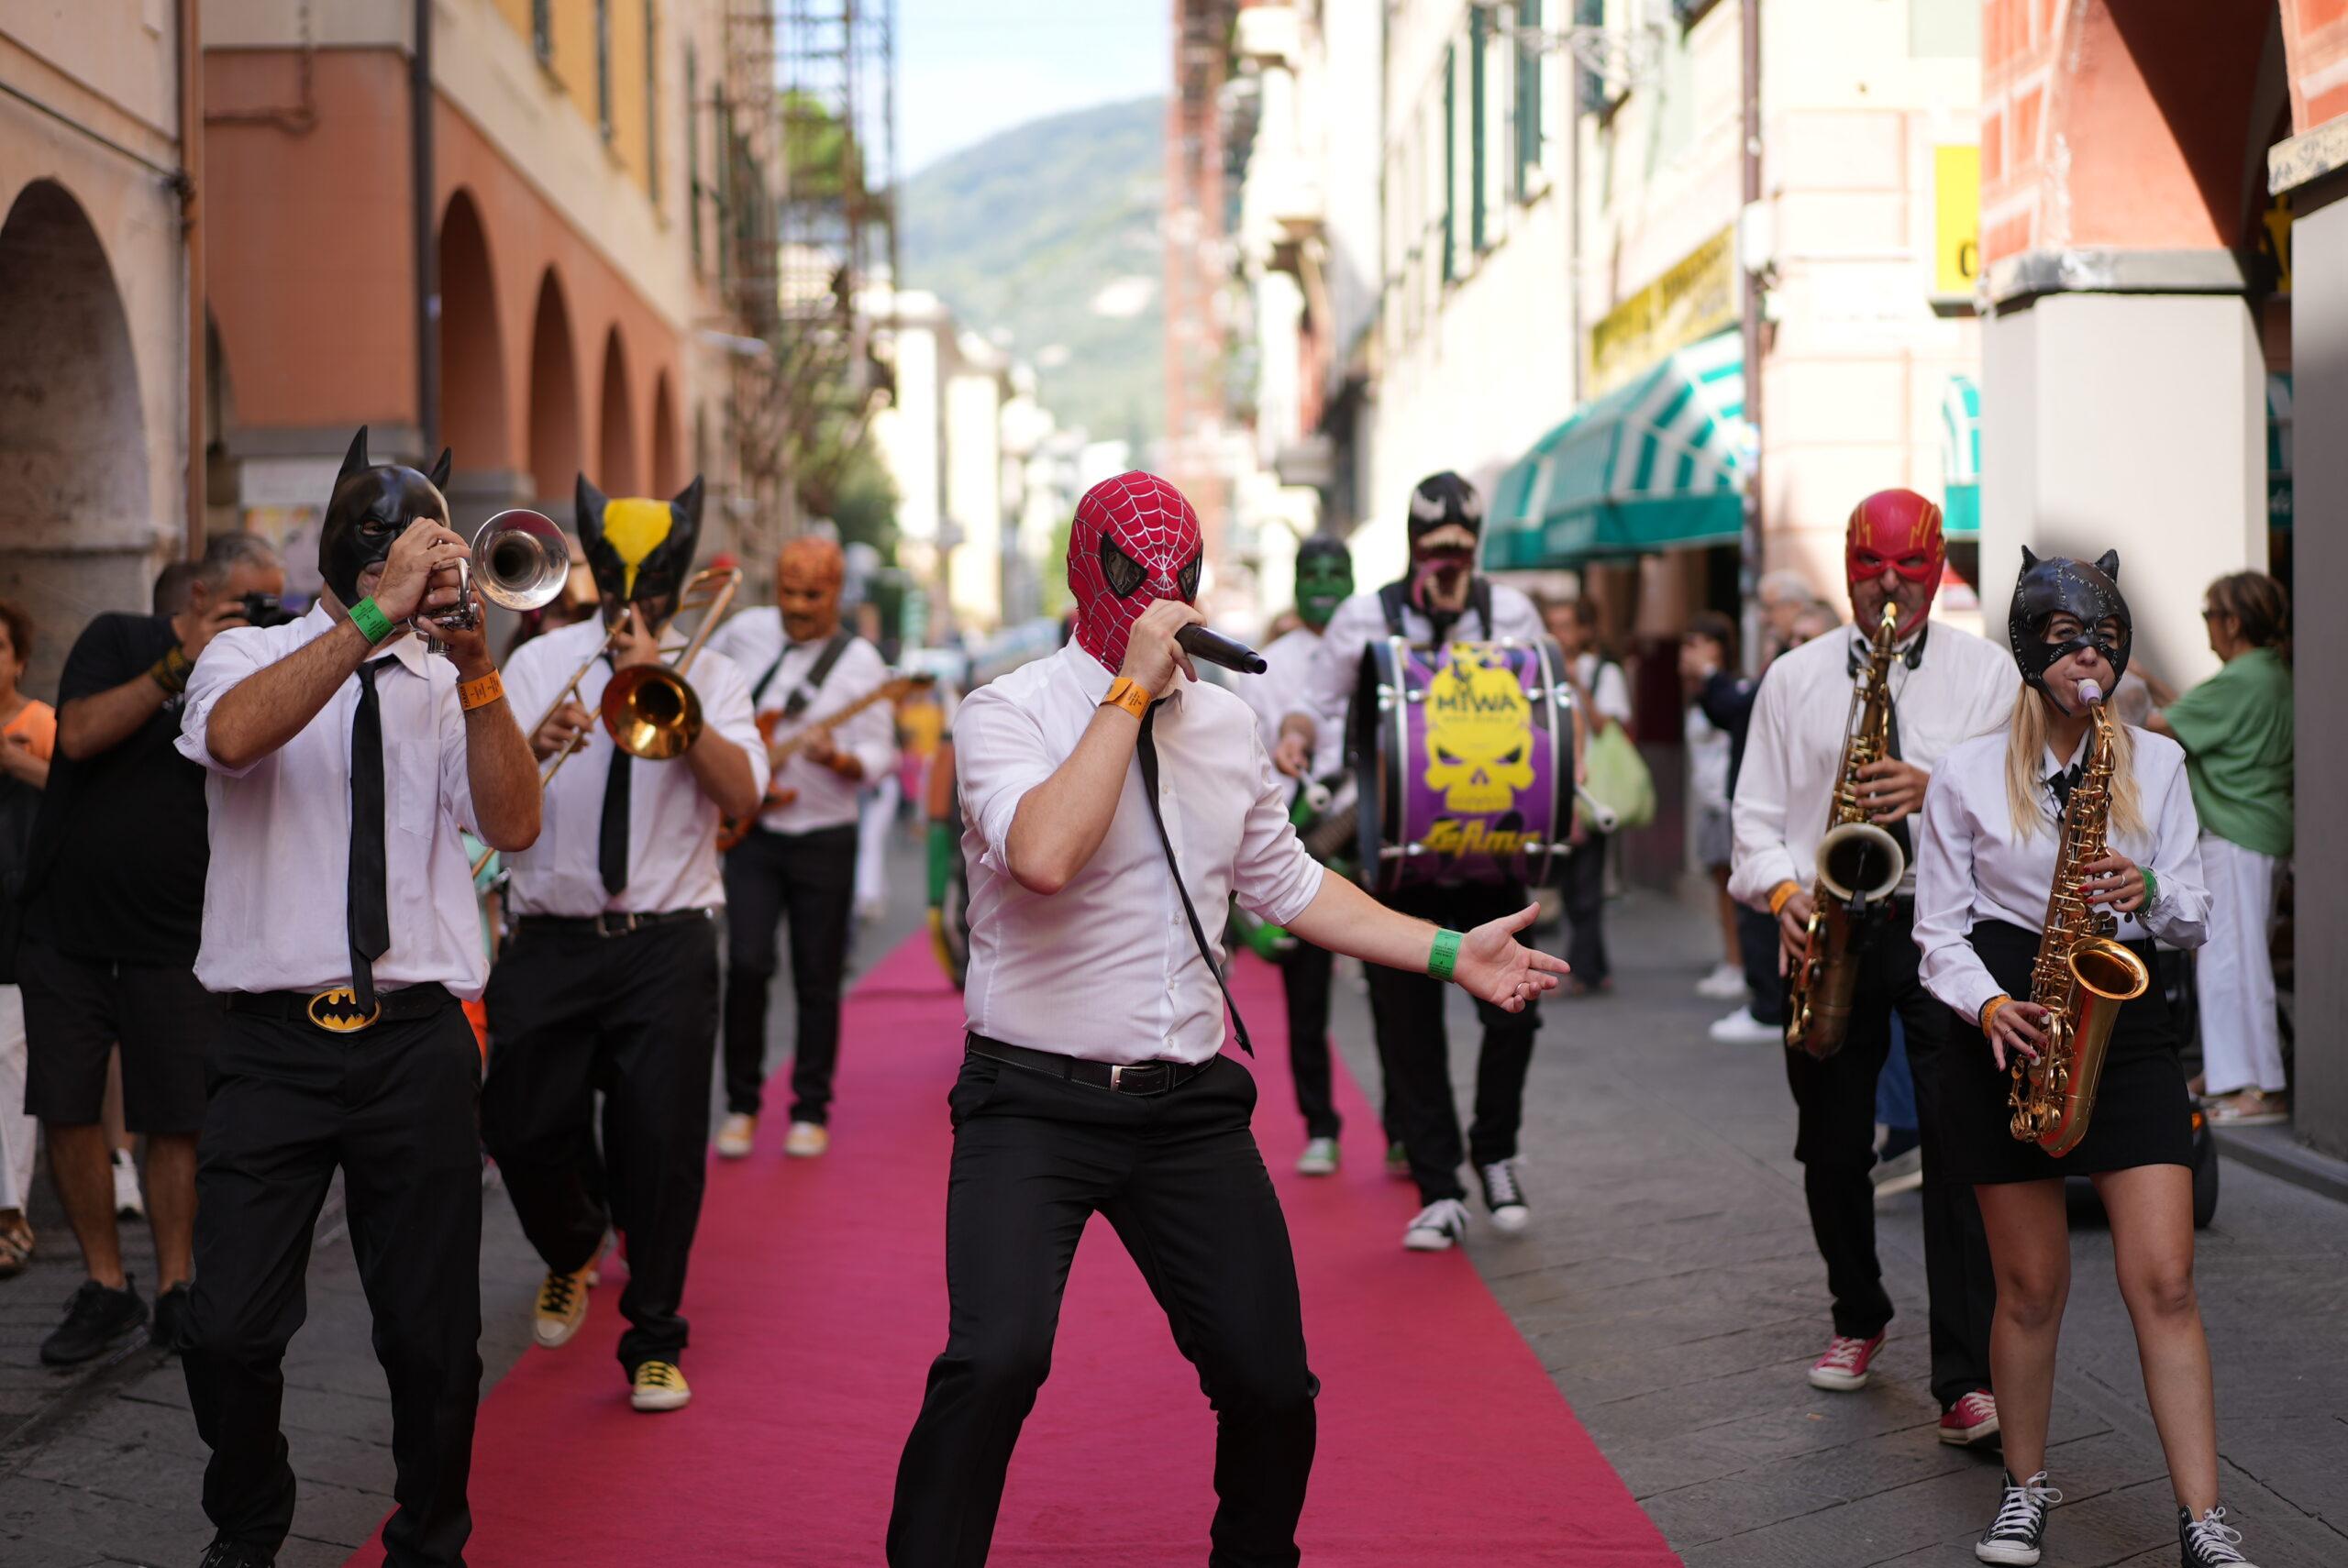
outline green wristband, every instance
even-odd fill
[[[1455,966],[1463,940],[1462,933],[1449,929],[1438,929],[1434,936],[1427,965],[1427,973],[1439,980],[1449,982],[1453,977]]]
[[[2155,875],[2152,867],[2148,865],[2138,867],[2144,885],[2144,904],[2147,908],[2158,899],[2158,886]]]
[[[372,598],[369,596],[349,608],[349,619],[367,638],[371,646],[379,645],[391,635],[393,625],[377,605]]]

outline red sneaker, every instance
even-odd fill
[[[1977,1445],[1995,1437],[1999,1430],[1999,1415],[1993,1396],[1985,1391],[1974,1391],[1964,1396],[1940,1418],[1938,1434],[1940,1442],[1960,1446]]]
[[[1870,1362],[1884,1342],[1884,1335],[1880,1333],[1865,1341],[1837,1334],[1832,1338],[1824,1353],[1809,1368],[1808,1380],[1813,1387],[1833,1391],[1853,1391],[1864,1387],[1868,1381]]]

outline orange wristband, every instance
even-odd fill
[[[1113,705],[1122,708],[1138,720],[1145,717],[1151,701],[1151,693],[1130,678],[1120,676],[1113,684],[1100,705]]]
[[[1771,892],[1768,899],[1769,911],[1773,916],[1779,914],[1786,904],[1800,889],[1799,884],[1791,879],[1779,883]]]
[[[460,684],[458,690],[461,709],[468,712],[486,706],[500,700],[505,694],[500,673],[494,669],[475,680]]]
[[[1989,1032],[1993,1020],[1998,1010],[2012,999],[2009,995],[2001,994],[1984,1003],[1979,1015],[1979,1026],[1986,1036]]]

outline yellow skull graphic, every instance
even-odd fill
[[[1503,665],[1487,663],[1480,651],[1468,645],[1454,645],[1451,660],[1433,678],[1425,703],[1428,763],[1423,778],[1428,788],[1444,790],[1446,810],[1464,814],[1504,812],[1513,805],[1517,792],[1533,786],[1531,708],[1516,675]]]

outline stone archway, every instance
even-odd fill
[[[637,444],[632,414],[633,400],[626,348],[616,324],[608,330],[604,346],[601,381],[598,463],[594,480],[606,495],[631,496],[644,493],[637,460]]]
[[[650,489],[653,495],[665,497],[676,494],[689,482],[689,477],[682,472],[679,441],[678,420],[669,373],[663,369],[656,380],[652,409]]]
[[[78,201],[59,182],[39,179],[23,188],[0,227],[0,594],[32,610],[41,629],[24,688],[44,698],[50,693],[68,643],[98,611],[145,605],[144,580],[153,547],[147,445],[137,366],[127,317],[106,252]]]
[[[529,395],[529,468],[532,488],[542,507],[556,508],[556,515],[568,515],[582,456],[580,434],[581,409],[569,309],[559,273],[550,266],[542,279],[534,315]]]
[[[469,192],[460,189],[449,198],[440,226],[438,269],[440,282],[439,359],[442,381],[441,439],[453,452],[452,503],[460,514],[468,511],[463,500],[493,506],[511,498],[515,485],[509,432],[504,348],[491,257],[482,215]]]

